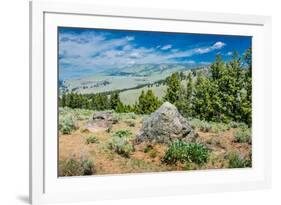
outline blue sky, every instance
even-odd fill
[[[78,77],[86,75],[92,75],[96,73],[111,69],[118,69],[137,64],[183,63],[188,64],[192,67],[199,65],[208,65],[215,59],[215,55],[220,54],[225,61],[230,59],[235,50],[241,55],[251,46],[251,37],[247,36],[232,36],[220,35],[198,34],[167,33],[161,32],[131,31],[96,29],[72,28],[64,28],[60,27],[58,31],[59,33],[59,67],[60,79],[64,79]]]

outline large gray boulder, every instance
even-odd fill
[[[190,125],[184,117],[180,114],[175,106],[168,102],[165,102],[161,107],[144,120],[142,127],[139,133],[136,137],[136,143],[140,143],[146,141],[154,143],[169,143],[178,140],[191,141],[194,137],[194,131]]]

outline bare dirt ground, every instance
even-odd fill
[[[247,156],[251,154],[251,145],[247,143],[237,143],[234,139],[234,133],[236,128],[232,128],[224,132],[217,133],[196,131],[198,135],[195,141],[205,144],[211,151],[208,162],[201,166],[190,166],[187,168],[184,164],[168,165],[161,161],[167,149],[167,145],[160,144],[152,145],[144,143],[134,146],[134,150],[129,157],[125,157],[118,154],[109,149],[108,145],[113,133],[119,130],[129,130],[132,134],[132,139],[138,132],[142,124],[142,120],[139,116],[134,119],[129,119],[134,122],[134,126],[129,126],[127,120],[120,120],[115,124],[112,127],[110,131],[103,129],[84,129],[87,125],[87,120],[79,121],[78,126],[81,127],[68,135],[59,135],[59,160],[61,161],[69,159],[70,157],[78,159],[85,158],[94,161],[95,170],[95,174],[99,175],[106,174],[137,173],[148,172],[171,171],[177,171],[191,169],[210,169],[227,168],[228,164],[224,157],[230,152],[235,151],[243,156]],[[94,135],[98,140],[99,142],[87,144],[86,139],[89,135]],[[144,151],[149,146],[153,151],[153,153]]]

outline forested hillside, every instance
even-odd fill
[[[243,122],[251,126],[251,115],[252,81],[251,73],[252,67],[251,60],[251,49],[248,49],[242,57],[235,52],[231,60],[225,63],[219,54],[207,70],[207,68],[190,71],[186,71],[176,72],[164,79],[148,85],[142,85],[138,87],[114,91],[110,91],[94,94],[80,94],[73,92],[67,92],[62,94],[59,98],[59,104],[61,107],[82,108],[96,110],[114,110],[121,113],[125,112],[133,112],[137,114],[149,114],[157,109],[163,102],[167,101],[175,105],[183,116],[188,117],[195,117],[202,120],[220,122],[228,122],[232,121],[239,122]],[[122,101],[125,93],[131,97],[130,92],[134,92],[135,100],[132,100],[136,103],[127,104]],[[123,95],[122,99],[119,95]]]

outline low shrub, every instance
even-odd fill
[[[226,157],[228,161],[229,164],[228,165],[229,168],[240,168],[251,167],[252,162],[251,157],[247,159],[243,157],[237,153],[236,152],[232,152],[230,153],[226,156]]]
[[[92,136],[88,136],[86,139],[86,144],[97,143],[98,141],[97,137],[94,135],[90,135]]]
[[[244,129],[248,128],[248,125],[242,122],[233,122],[233,121],[229,123],[229,126],[233,128],[239,128]]]
[[[90,175],[94,174],[94,165],[92,161],[87,159],[83,160],[78,160],[74,158],[72,158],[62,161],[59,162],[60,167],[59,168],[59,175],[62,176],[77,176]]]
[[[211,131],[216,133],[223,132],[224,132],[230,129],[230,125],[228,124],[223,123],[219,123],[211,122]]]
[[[128,158],[130,155],[130,153],[134,151],[134,146],[130,143],[128,138],[121,137],[115,136],[113,136],[111,140],[110,139],[108,146],[109,144],[109,149],[110,149],[120,155]]]
[[[82,109],[76,109],[78,108],[74,109],[74,113],[78,120],[87,120],[91,118],[93,114],[93,111],[92,110]]]
[[[188,143],[180,141],[176,141],[170,145],[164,156],[163,161],[164,162],[168,164],[174,164],[179,161],[179,162],[186,163],[194,163],[200,165],[201,165],[207,162],[209,155],[209,151],[207,147],[205,145],[197,143]]]
[[[211,130],[211,126],[210,123],[206,122],[207,121],[202,121],[198,119],[194,119],[196,118],[192,119],[189,122],[192,128],[195,129],[197,128],[198,129],[203,132],[208,132]]]
[[[78,120],[86,120],[90,118],[92,116],[93,112],[92,110],[82,109],[77,108],[73,109],[68,107],[60,107],[59,110],[59,116],[71,115],[77,119]]]
[[[201,125],[200,126],[200,131],[205,132],[209,132],[211,129],[212,128],[210,123],[206,122],[207,121],[202,121]]]
[[[202,121],[198,119],[194,118],[195,119],[188,119],[188,120],[190,124],[193,129],[198,128],[200,128],[202,123]]]
[[[242,126],[242,124],[238,123],[234,125],[226,124],[227,123],[213,122],[209,122],[202,120],[200,120],[195,118],[193,119],[189,119],[189,122],[192,128],[194,129],[196,128],[203,132],[216,132],[214,133],[223,132],[228,130],[233,126]]]
[[[94,168],[93,163],[91,160],[85,159],[87,160],[83,160],[81,164],[83,172],[83,175],[92,175],[93,173]]]
[[[251,141],[251,134],[250,129],[241,129],[237,130],[234,134],[235,142],[243,143],[247,143],[245,142],[250,143]]]
[[[113,137],[117,137],[121,138],[128,137],[132,135],[132,132],[128,130],[120,130],[116,131],[113,135]]]
[[[73,115],[69,114],[65,115],[59,116],[59,131],[63,134],[71,134],[72,131],[76,129],[76,119]]]

